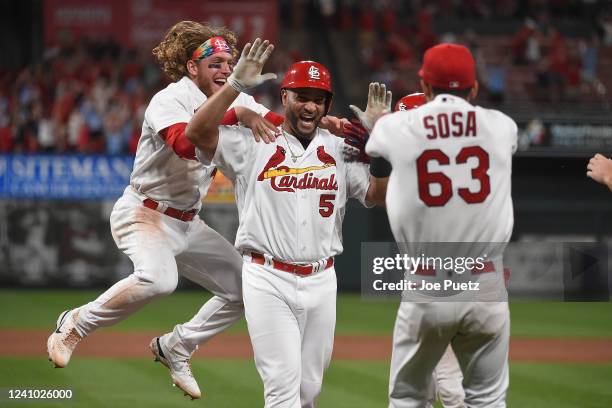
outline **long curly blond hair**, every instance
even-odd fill
[[[196,48],[210,38],[215,36],[219,36],[223,37],[232,51],[232,55],[235,60],[238,54],[236,34],[224,27],[214,27],[194,21],[181,21],[169,29],[165,35],[163,40],[151,52],[161,66],[163,71],[174,81],[178,81],[184,76],[189,76],[186,65]]]

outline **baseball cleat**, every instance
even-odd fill
[[[154,361],[160,362],[168,368],[174,385],[182,390],[185,396],[190,396],[192,400],[197,399],[201,397],[201,391],[192,373],[190,363],[190,359],[179,355],[166,347],[162,347],[162,337],[156,337],[150,341],[149,347],[154,356]]]
[[[68,310],[61,313],[57,320],[56,329],[49,337],[47,343],[47,348],[49,359],[57,368],[64,368],[69,362],[72,354],[78,343],[82,340],[82,336],[78,334],[75,326],[75,322],[74,318],[78,315],[78,311]]]

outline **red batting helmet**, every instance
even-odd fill
[[[418,107],[426,103],[427,101],[424,93],[415,93],[404,96],[400,99],[396,104],[394,108],[394,112],[410,110]]]
[[[310,88],[315,88],[322,89],[333,95],[331,76],[328,69],[321,64],[313,61],[301,61],[292,64],[286,73],[280,89]]]
[[[300,61],[292,64],[285,75],[281,86],[281,90],[286,89],[311,88],[315,88],[324,90],[329,94],[325,104],[325,115],[330,111],[333,96],[331,75],[326,67],[317,62],[311,61]]]

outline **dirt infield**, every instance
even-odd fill
[[[612,362],[612,339],[560,339],[512,338],[510,349],[510,361],[525,362]],[[151,357],[148,346],[151,339],[160,333],[101,331],[84,340],[77,350],[75,355],[98,357]],[[384,361],[391,359],[391,338],[387,336],[336,336],[334,350],[334,359]],[[49,332],[24,330],[1,330],[0,335],[0,355],[9,356],[46,356],[46,342]],[[248,336],[224,334],[215,338],[196,352],[196,358],[252,358],[252,351]]]

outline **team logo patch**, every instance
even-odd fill
[[[323,164],[299,168],[292,168],[281,165],[285,160],[286,154],[285,148],[277,145],[276,150],[270,158],[257,178],[258,181],[270,180],[272,188],[277,191],[290,192],[294,192],[298,189],[338,190],[338,185],[335,179],[335,174],[325,177],[318,178],[314,176],[313,172],[320,171],[337,165],[335,159],[324,150],[324,146],[317,147],[317,157]]]
[[[402,102],[400,102],[399,106],[398,104],[399,111],[406,111],[407,109],[406,105]]]
[[[312,65],[311,65],[308,70],[308,74],[311,80],[319,80],[320,78],[320,72],[318,68],[316,66]]]
[[[457,81],[450,81],[449,84],[449,88],[453,89],[454,88],[458,88],[459,86],[459,82]]]

